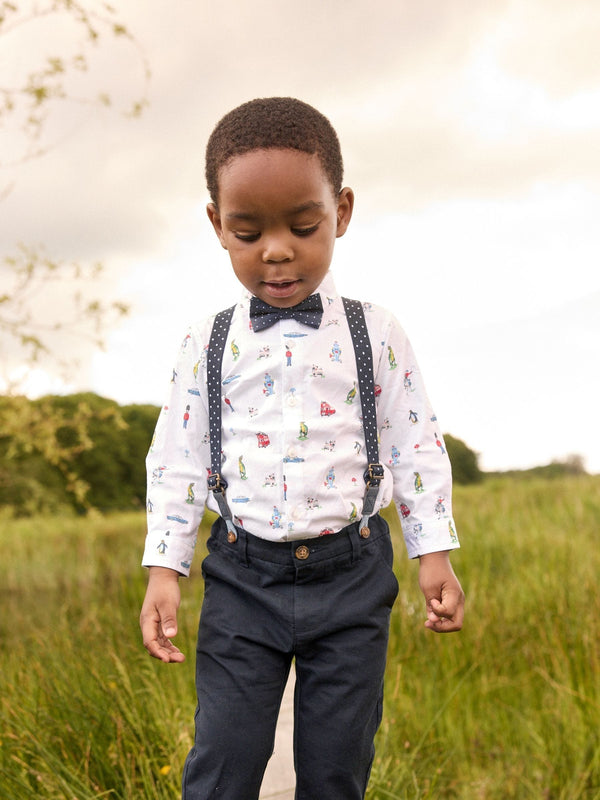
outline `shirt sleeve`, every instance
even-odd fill
[[[378,422],[380,434],[380,459],[390,471],[393,479],[392,496],[398,511],[409,557],[414,558],[427,553],[454,549],[460,547],[452,514],[452,486],[451,467],[439,422],[431,406],[419,367],[409,340],[399,324],[390,313],[382,331],[379,363],[376,367],[376,391],[378,395]]]
[[[170,568],[188,576],[195,547],[198,528],[205,508],[207,489],[206,479],[210,466],[210,446],[205,376],[205,362],[210,326],[203,325],[189,330],[182,343],[173,371],[167,400],[161,410],[146,461],[147,473],[147,515],[148,529],[142,565],[147,566],[161,566]]]

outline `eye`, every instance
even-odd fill
[[[297,236],[308,236],[313,233],[316,232],[319,226],[316,224],[306,228],[292,228],[292,232]]]
[[[241,241],[251,243],[257,241],[260,235],[259,233],[234,233],[235,238]]]

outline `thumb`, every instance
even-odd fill
[[[168,638],[173,637],[177,634],[178,628],[177,623],[176,610],[173,606],[169,605],[158,608],[161,626],[164,636]]]
[[[429,608],[437,615],[442,615],[446,612],[446,608],[443,602],[441,602],[437,597],[433,597],[429,599],[428,604]]]

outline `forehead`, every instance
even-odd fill
[[[234,156],[219,171],[219,205],[249,206],[272,205],[291,207],[309,202],[322,203],[325,195],[330,199],[333,195],[333,189],[324,171],[318,155],[290,149],[261,149]]]

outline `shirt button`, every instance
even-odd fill
[[[297,547],[295,551],[295,556],[300,560],[306,560],[309,556],[310,552],[308,547],[304,545],[300,545],[302,546]]]

